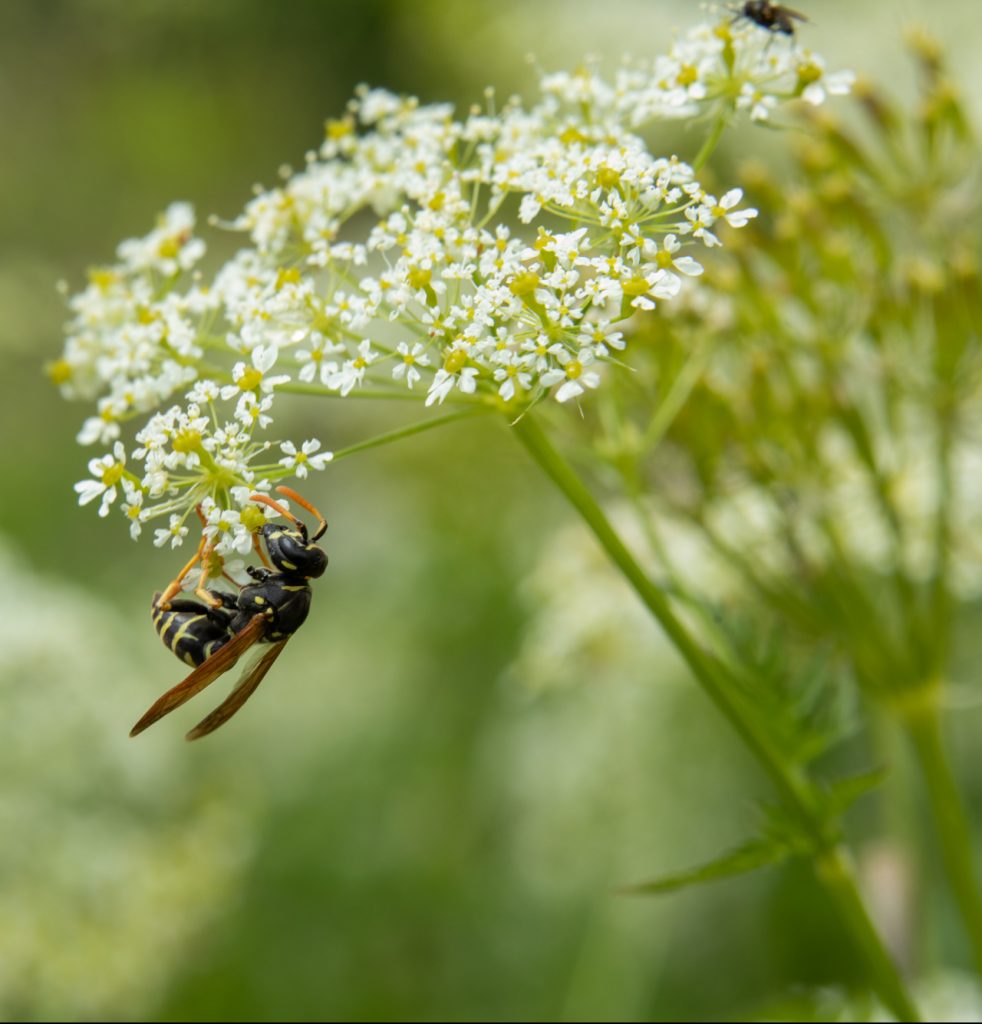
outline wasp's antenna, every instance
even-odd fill
[[[326,530],[328,525],[326,520],[323,516],[313,505],[308,502],[292,489],[286,486],[278,486],[275,491],[281,494],[296,502],[317,518],[318,522],[318,527],[311,537],[311,541],[316,541],[323,535]]]
[[[303,523],[299,520],[282,505],[267,495],[258,493],[250,495],[249,500],[266,505],[295,524],[299,528],[303,527]]]

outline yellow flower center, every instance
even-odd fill
[[[666,270],[672,268],[673,264],[673,257],[671,253],[666,250],[662,250],[657,253],[655,261],[657,266],[661,269]]]
[[[301,279],[301,274],[299,268],[281,268],[278,273],[275,286],[277,290],[281,289],[288,284],[298,284]]]
[[[539,275],[533,271],[528,271],[523,273],[516,275],[509,284],[509,288],[513,295],[518,297],[532,293],[538,286],[540,282]]]
[[[817,65],[813,63],[799,65],[797,72],[798,79],[800,87],[805,87],[819,80],[822,76],[822,69]]]
[[[694,65],[683,64],[675,80],[679,86],[686,87],[694,83],[698,80],[698,72]]]
[[[95,287],[104,292],[108,291],[111,286],[117,283],[120,279],[120,274],[115,270],[111,268],[92,268],[88,274],[89,280]]]
[[[597,181],[601,188],[608,190],[616,188],[620,181],[620,174],[616,169],[604,166],[597,173]]]
[[[240,517],[240,522],[251,532],[255,532],[263,526],[266,520],[264,515],[256,505],[251,504],[242,510]]]
[[[446,358],[444,364],[445,371],[451,374],[457,373],[465,366],[467,359],[466,353],[463,350],[455,349]]]
[[[71,379],[72,373],[71,367],[67,360],[60,359],[55,361],[48,363],[46,367],[47,375],[54,385],[61,385],[66,383]]]
[[[331,119],[326,121],[325,126],[325,134],[327,138],[336,141],[341,139],[353,133],[353,125],[350,119]]]
[[[158,254],[161,258],[168,259],[172,259],[177,256],[180,250],[180,241],[178,237],[172,236],[161,241],[158,247]]]
[[[188,453],[200,449],[202,437],[199,431],[188,429],[180,432],[175,436],[172,443],[172,447],[175,452],[182,453]]]
[[[259,387],[263,376],[261,371],[255,368],[249,368],[244,371],[237,382],[239,388],[243,391],[254,391]]]
[[[412,289],[417,291],[422,289],[429,285],[431,281],[432,274],[431,270],[422,268],[415,268],[408,273],[407,278],[409,284]]]
[[[634,296],[644,295],[648,292],[650,287],[648,282],[642,275],[636,275],[631,278],[626,280],[621,284],[625,295]]]
[[[105,469],[102,475],[102,481],[107,488],[115,486],[122,477],[124,469],[123,464],[115,463]]]

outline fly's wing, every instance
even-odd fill
[[[254,616],[243,629],[196,668],[180,683],[165,693],[157,700],[131,729],[130,736],[134,737],[194,696],[231,668],[245,651],[262,638],[267,624],[267,617],[261,613]]]
[[[230,719],[244,704],[255,691],[287,643],[285,639],[270,646],[250,670],[246,672],[225,701],[221,704],[186,735],[186,740],[194,740],[209,734]]]
[[[802,22],[809,22],[809,18],[803,14],[790,8],[782,6],[781,11],[788,16]]]

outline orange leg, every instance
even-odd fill
[[[211,555],[211,548],[207,536],[203,533],[195,554],[166,588],[157,602],[157,606],[166,610],[169,606],[171,600],[181,592],[184,579],[196,565],[206,560]],[[221,601],[213,597],[204,587],[202,578],[201,584],[195,589],[195,594],[209,606],[216,607],[220,605]],[[199,504],[195,509],[203,527],[207,524]]]
[[[167,610],[172,599],[181,591],[184,578],[203,559],[207,545],[208,539],[203,535],[195,554],[182,569],[178,575],[174,578],[161,595],[157,605]]]
[[[272,571],[273,567],[261,545],[258,533],[253,533],[253,546],[258,556],[266,568]]]

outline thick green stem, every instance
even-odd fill
[[[888,1009],[901,1021],[917,1021],[921,1018],[891,957],[884,945],[869,916],[855,880],[855,870],[847,850],[841,844],[818,852],[814,860],[816,874],[829,892],[850,935],[865,959],[870,977],[870,984]]]
[[[865,958],[872,986],[884,1003],[899,1019],[915,1021],[920,1019],[894,963],[882,943],[864,907],[848,863],[834,837],[830,835],[814,800],[811,788],[797,766],[788,764],[763,730],[742,705],[726,666],[698,644],[675,614],[661,590],[655,586],[616,533],[597,501],[572,467],[561,457],[529,412],[511,427],[530,455],[570,501],[618,569],[622,572],[691,670],[700,685],[758,760],[811,836],[815,851],[815,869],[833,898],[841,916]]]
[[[928,799],[937,829],[945,870],[970,939],[975,969],[982,976],[982,901],[972,856],[972,833],[959,790],[945,751],[937,703],[930,699],[904,717],[904,725],[913,745],[927,788]]]
[[[536,461],[575,507],[611,559],[633,587],[673,644],[712,701],[733,726],[793,807],[805,810],[808,818],[813,818],[810,795],[799,771],[789,767],[758,726],[743,712],[725,680],[725,667],[698,645],[675,614],[661,590],[655,586],[616,533],[600,506],[576,473],[551,445],[531,414],[527,414],[512,426],[516,435]]]

